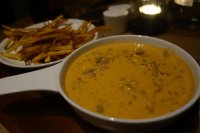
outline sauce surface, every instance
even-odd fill
[[[186,104],[191,98],[194,92],[194,80],[191,72],[187,64],[175,54],[172,50],[151,45],[147,45],[135,43],[121,42],[117,43],[112,43],[97,47],[90,50],[79,56],[71,65],[65,76],[65,92],[71,99],[81,106],[91,111],[108,116],[118,118],[134,118],[138,119],[156,117],[173,111]]]

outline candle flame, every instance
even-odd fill
[[[139,8],[139,11],[145,14],[150,15],[154,15],[162,13],[161,12],[161,7],[159,6],[153,5],[155,4],[151,4],[149,5],[144,5]]]

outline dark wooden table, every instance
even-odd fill
[[[72,109],[69,105],[59,94],[48,92],[36,91],[31,92],[23,92],[19,93],[0,96],[0,122],[1,126],[5,127],[8,132],[13,133],[99,133],[106,132],[89,124],[79,117]],[[200,31],[194,31],[179,29],[170,24],[169,28],[164,34],[154,36],[171,42],[183,48],[189,53],[200,63]],[[198,102],[179,119],[170,125],[165,128],[157,132],[160,133],[200,133],[199,128],[200,128],[199,119],[200,121],[199,112],[199,102]],[[32,70],[28,70],[12,68],[4,65],[0,63],[0,78],[27,72]],[[15,26],[26,26],[32,24],[32,19],[28,17],[19,21],[15,23]],[[0,40],[3,40],[5,38],[1,30],[0,35]],[[2,87],[0,84],[0,90]]]

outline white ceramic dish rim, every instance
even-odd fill
[[[64,60],[62,59],[54,61],[48,63],[36,64],[25,65],[24,61],[20,61],[12,59],[10,59],[5,57],[0,54],[0,62],[8,66],[14,67],[17,68],[22,68],[26,69],[31,68],[36,68],[48,66],[59,63],[60,62]],[[72,18],[68,18],[66,22],[63,23],[69,24],[73,24],[71,25],[73,29],[77,30],[80,26],[85,20]],[[47,24],[53,22],[50,20],[48,21],[42,22],[35,24],[25,27],[26,28],[38,28],[43,26]],[[0,50],[1,52],[5,49],[3,47],[8,38],[5,38],[0,44]],[[96,27],[91,23],[90,22],[90,27],[88,28],[92,29]],[[96,33],[94,40],[97,39],[97,35]]]
[[[61,81],[63,81],[63,74],[66,70],[66,66],[68,66],[73,59],[77,57],[77,53],[79,53],[78,55],[89,49],[107,41],[112,40],[112,42],[118,40],[128,41],[131,38],[141,41],[142,39],[145,43],[148,39],[149,44],[158,44],[158,42],[161,47],[165,46],[167,43],[167,47],[172,49],[177,49],[175,50],[178,54],[182,54],[186,60],[186,61],[190,60],[190,66],[194,66],[195,72],[198,72],[196,73],[192,72],[198,78],[195,80],[200,80],[200,69],[198,64],[191,55],[181,48],[167,41],[162,40],[147,36],[133,35],[117,35],[119,36],[114,36],[101,39],[97,40],[94,42],[90,42],[82,47],[76,50],[69,56],[65,59],[59,67],[59,71],[57,75],[57,79],[59,79],[59,82],[57,84],[58,87],[61,95],[65,98],[67,102],[73,106],[76,109],[95,118],[107,121],[111,121],[115,123],[135,124],[142,124],[156,122],[163,121],[169,119],[178,115],[182,113],[191,107],[198,99],[200,95],[200,83],[196,84],[196,92],[190,101],[179,109],[173,112],[157,117],[153,118],[141,119],[130,119],[116,118],[110,117],[95,113],[84,108],[79,105],[70,99],[66,94],[63,89],[63,87]]]

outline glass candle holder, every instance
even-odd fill
[[[168,3],[167,0],[133,0],[131,1],[130,14],[130,19],[128,25],[129,30],[137,34],[151,35],[158,34],[159,34],[167,30],[168,26],[166,17],[167,3]]]

